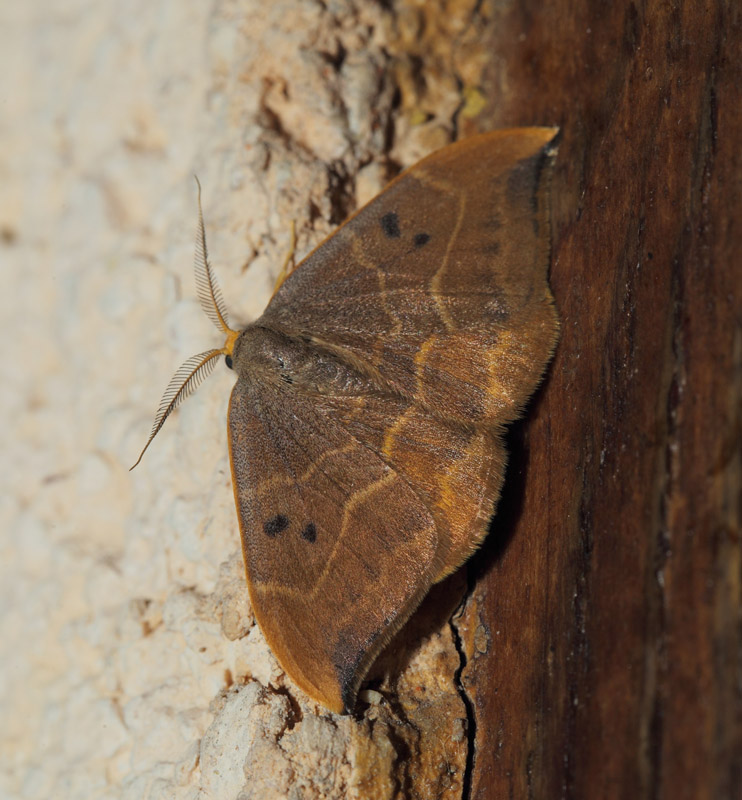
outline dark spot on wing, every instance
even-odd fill
[[[382,216],[380,222],[384,234],[389,238],[399,238],[401,234],[399,224],[398,215],[394,212],[389,212]]]
[[[316,527],[313,522],[309,522],[304,528],[301,533],[301,537],[308,542],[313,543],[316,541],[317,533]]]
[[[272,538],[284,531],[290,524],[288,517],[282,514],[278,514],[265,521],[263,527],[266,535]]]
[[[417,233],[414,238],[414,243],[416,247],[422,247],[430,241],[430,235],[426,233]]]

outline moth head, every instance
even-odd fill
[[[231,369],[233,351],[239,332],[230,328],[228,315],[225,304],[208,256],[201,203],[201,185],[196,176],[198,191],[198,219],[195,248],[194,267],[198,296],[203,310],[216,327],[226,338],[223,348],[209,350],[189,358],[176,372],[164,393],[159,406],[150,435],[136,462],[129,470],[133,470],[140,462],[144,454],[168,417],[200,384],[213,371],[219,356],[224,355],[227,366]]]

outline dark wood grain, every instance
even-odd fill
[[[469,696],[475,749],[468,791],[472,798],[742,798],[742,201],[742,6],[737,2],[543,3],[528,1],[499,4],[491,26],[493,58],[492,91],[491,125],[558,124],[564,129],[553,189],[555,235],[551,282],[562,320],[562,337],[548,381],[534,401],[528,421],[511,432],[513,458],[493,535],[468,570],[474,587],[458,627],[467,659],[461,678]]]

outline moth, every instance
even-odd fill
[[[445,147],[404,172],[315,249],[278,286],[263,315],[241,331],[233,330],[208,257],[199,189],[195,268],[200,305],[225,338],[224,346],[193,356],[179,369],[165,392],[143,454],[171,412],[213,369],[219,356],[237,373],[227,420],[232,479],[250,599],[258,622],[285,672],[310,696],[335,713],[349,712],[370,665],[435,583],[452,573],[475,551],[487,533],[502,486],[506,460],[502,429],[518,416],[543,375],[558,338],[558,319],[547,281],[550,247],[549,179],[555,153],[555,128],[523,128],[485,133]]]

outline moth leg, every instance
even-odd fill
[[[290,240],[289,249],[275,283],[274,290],[274,295],[282,284],[297,266],[295,259],[296,243],[296,228],[295,221],[292,220],[290,226]]]

